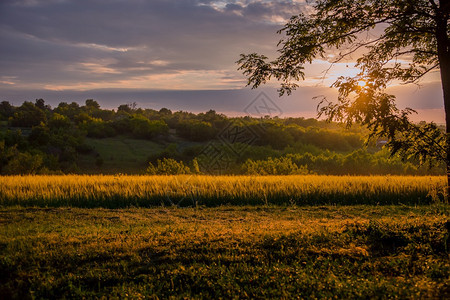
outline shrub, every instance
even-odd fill
[[[42,155],[37,154],[33,155],[29,153],[18,153],[15,157],[10,160],[4,169],[4,174],[17,174],[21,175],[26,174],[36,174],[39,169],[42,165],[43,159]]]
[[[164,158],[161,162],[161,160],[157,160],[157,163],[155,167],[152,163],[149,163],[147,170],[146,169],[147,174],[154,175],[170,175],[189,174],[191,173],[190,168],[187,166],[181,161],[179,162],[173,159],[168,158]]]
[[[266,160],[262,160],[254,161],[249,159],[245,162],[243,166],[243,170],[244,174],[253,175],[305,175],[309,173],[307,166],[297,166],[297,164],[293,163],[291,159],[286,157],[278,158],[272,158],[270,157]]]

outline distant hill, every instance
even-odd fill
[[[428,168],[413,161],[402,162],[398,157],[390,158],[388,152],[382,148],[383,141],[365,141],[367,134],[364,128],[355,126],[347,129],[335,123],[329,123],[315,119],[266,117],[262,118],[240,117],[228,117],[211,110],[198,114],[182,111],[173,112],[165,107],[159,110],[137,108],[135,104],[124,104],[113,110],[104,109],[93,99],[86,100],[84,105],[62,102],[52,109],[42,98],[33,102],[25,102],[17,108],[6,101],[0,102],[0,174],[50,174],[73,173],[92,174],[96,173],[111,174],[121,173],[134,174],[166,174],[181,173],[279,175],[298,174],[318,174],[357,175],[380,174],[444,174],[443,166]]]

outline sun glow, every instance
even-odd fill
[[[366,81],[362,80],[359,80],[358,82],[358,86],[362,88],[366,86],[367,85]]]

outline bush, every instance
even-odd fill
[[[36,174],[39,169],[42,165],[43,161],[43,157],[38,154],[33,155],[29,153],[19,153],[11,159],[5,167],[3,171],[6,174],[15,175],[15,174],[19,175],[28,174]]]
[[[253,175],[305,175],[310,173],[308,170],[307,166],[297,166],[297,164],[293,163],[291,159],[286,157],[278,158],[272,158],[270,157],[266,160],[261,160],[255,161],[251,160],[247,160],[242,167],[244,174]]]
[[[185,165],[182,161],[179,162],[173,159],[168,158],[164,158],[161,162],[161,160],[157,160],[157,165],[155,166],[151,163],[149,163],[149,165],[146,171],[147,174],[154,175],[171,175],[190,174],[191,172],[189,167]]]

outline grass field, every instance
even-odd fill
[[[163,145],[151,141],[134,139],[128,138],[124,136],[118,136],[118,137],[98,139],[88,138],[86,139],[86,143],[92,147],[99,154],[103,161],[103,165],[100,167],[96,166],[96,157],[92,155],[80,155],[78,162],[81,170],[83,170],[89,173],[106,173],[113,174],[118,172],[139,174],[146,170],[146,161],[151,154],[159,153],[164,149]]]
[[[449,220],[448,206],[438,205],[412,207],[404,206],[330,206],[300,207],[294,205],[285,207],[244,207],[226,206],[214,208],[132,208],[128,209],[34,208],[13,207],[0,209],[0,299],[110,297],[143,299],[182,298],[358,298],[446,298],[450,297]]]
[[[91,154],[79,155],[78,164],[83,173],[90,174],[114,174],[118,173],[133,174],[143,174],[148,166],[147,161],[150,156],[160,153],[167,147],[169,143],[176,143],[178,150],[181,151],[185,148],[203,144],[201,143],[188,141],[170,134],[169,140],[159,140],[153,141],[130,138],[126,136],[119,136],[99,139],[93,138],[86,138],[86,144],[92,147],[103,161],[103,163],[100,167],[96,165],[96,155]]]
[[[66,176],[9,176],[0,178],[0,299],[67,298],[134,298],[138,299],[201,298],[440,298],[450,298],[450,210],[448,204],[443,204],[441,191],[445,185],[445,177],[372,176],[368,177],[329,176],[89,176],[70,175]]]
[[[89,176],[69,175],[71,176],[9,176],[0,178],[0,206],[20,205],[25,206],[55,207],[59,206],[121,208],[129,207],[184,206],[256,205],[325,205],[370,204],[374,205],[405,204],[428,204],[442,199],[442,191],[446,181],[444,177],[381,176],[237,176]]]

